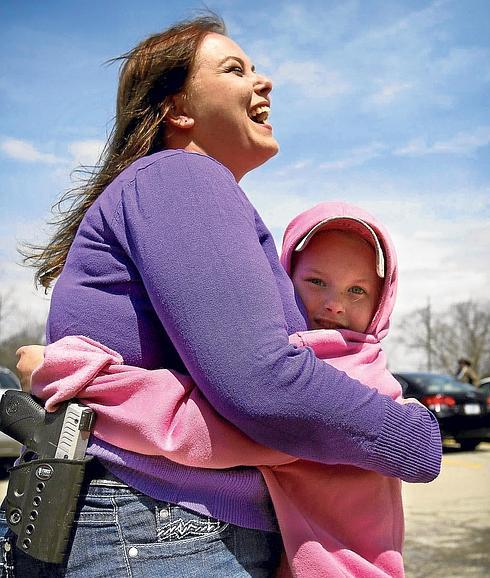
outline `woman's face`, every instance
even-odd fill
[[[271,82],[265,77],[256,73],[248,57],[237,44],[227,37],[216,33],[210,33],[203,40],[198,50],[194,67],[189,79],[184,103],[186,115],[193,119],[193,124],[190,130],[193,146],[188,147],[213,157],[228,167],[238,180],[246,173],[271,158],[278,150],[278,145],[272,133],[272,128],[267,119],[270,105],[269,94],[272,88]]]

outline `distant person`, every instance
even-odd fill
[[[163,370],[148,371],[120,366],[121,357],[95,342],[71,337],[47,346],[45,363],[34,373],[34,393],[46,401],[50,409],[62,400],[76,396],[98,411],[96,434],[106,441],[143,454],[162,455],[179,463],[196,467],[219,468],[247,465],[271,464],[260,468],[270,490],[293,575],[299,577],[346,575],[353,576],[403,576],[402,544],[404,527],[400,480],[353,467],[321,464],[277,454],[241,437],[217,415],[186,376]],[[306,310],[309,330],[291,335],[290,342],[299,347],[311,347],[318,357],[402,403],[400,384],[388,372],[380,341],[387,333],[395,299],[398,275],[395,251],[387,232],[371,215],[355,206],[336,202],[326,202],[302,213],[291,222],[284,235],[282,261]],[[148,418],[144,410],[144,398],[149,398],[161,409]],[[72,367],[83,367],[83,375],[70,374]],[[101,370],[95,380],[84,377],[96,375],[98,366]]]
[[[428,481],[438,474],[442,455],[436,418],[417,404],[401,405],[318,359],[310,348],[295,348],[289,344],[289,335],[307,329],[291,283],[280,263],[271,234],[239,184],[243,176],[272,158],[279,149],[269,120],[271,81],[257,71],[246,53],[226,35],[223,22],[212,14],[179,24],[146,39],[125,55],[120,75],[115,122],[102,162],[62,216],[47,246],[35,254],[38,280],[47,288],[55,281],[47,327],[48,344],[67,336],[84,335],[120,353],[126,364],[150,370],[164,367],[186,375],[219,414],[258,443],[313,462],[349,465],[410,481]],[[95,457],[80,504],[80,521],[76,523],[63,571],[68,576],[126,575],[180,577],[194,573],[203,578],[222,576],[228,578],[273,576],[282,555],[282,545],[268,490],[256,466],[216,470],[179,465],[164,457],[141,455],[93,435],[87,451]],[[52,575],[52,569],[12,547],[9,554],[18,576]],[[160,408],[150,396],[140,417],[151,421]]]
[[[457,379],[465,383],[475,386],[479,386],[479,377],[477,373],[474,369],[470,360],[466,358],[460,358],[457,363],[458,363],[457,369],[455,374]]]

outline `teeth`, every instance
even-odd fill
[[[263,105],[265,106],[260,106],[255,108],[250,114],[250,118],[256,122],[259,123],[263,123],[267,120],[270,113],[270,108],[271,107]]]

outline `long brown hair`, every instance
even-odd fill
[[[224,22],[213,12],[206,15],[178,23],[165,31],[148,37],[129,52],[111,61],[122,61],[120,71],[116,114],[113,127],[99,162],[82,185],[66,192],[54,207],[60,214],[50,224],[57,228],[46,246],[31,246],[23,252],[25,262],[37,268],[34,281],[47,289],[62,271],[70,247],[80,224],[87,210],[106,187],[119,173],[137,159],[165,148],[165,119],[171,107],[172,96],[183,91],[198,48],[204,36],[210,32],[226,34]],[[68,209],[63,208],[68,202]]]

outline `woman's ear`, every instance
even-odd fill
[[[178,94],[172,97],[172,104],[166,116],[166,120],[171,126],[185,130],[191,129],[194,125],[194,120],[187,112],[187,105],[185,97],[183,94]]]

